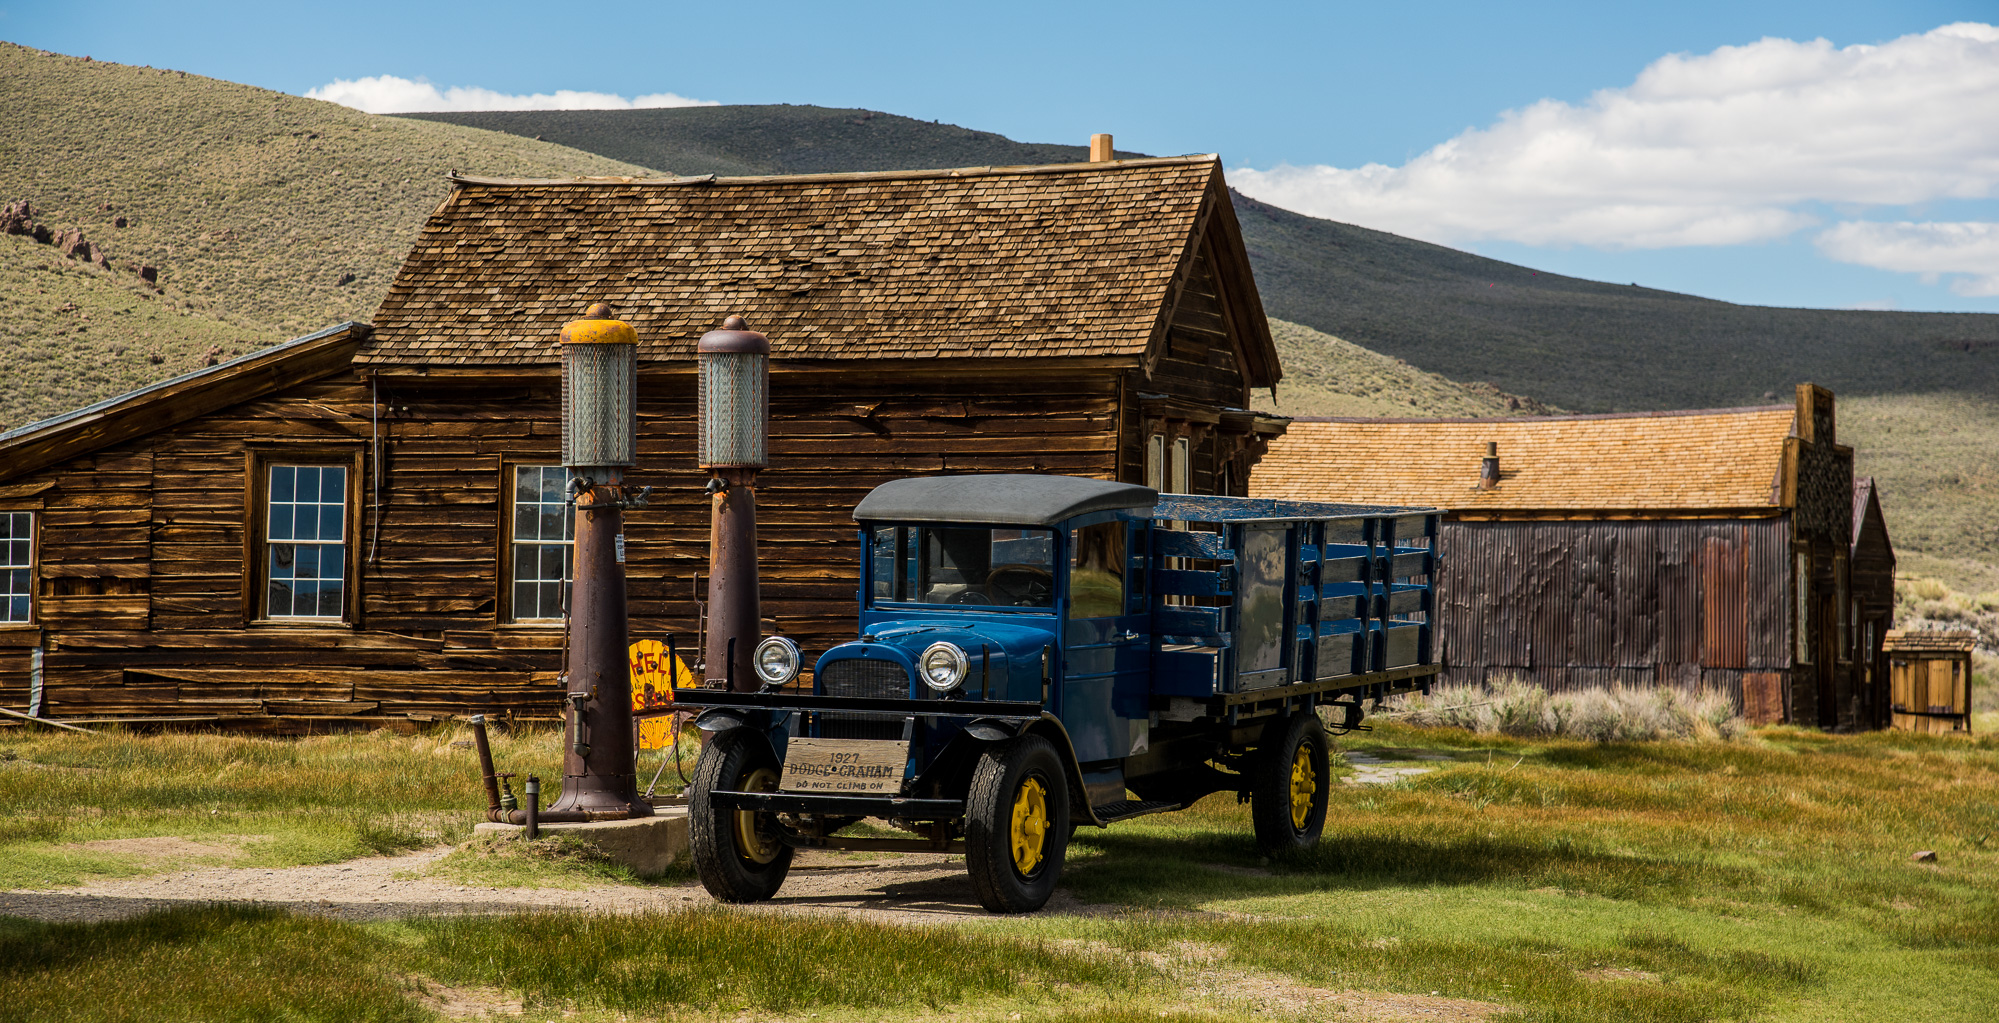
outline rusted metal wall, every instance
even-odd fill
[[[1790,533],[1788,516],[1748,520],[1448,521],[1442,526],[1439,586],[1446,681],[1474,682],[1515,675],[1555,690],[1614,685],[1710,686],[1739,695],[1744,675],[1790,668],[1788,596]]]

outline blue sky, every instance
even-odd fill
[[[518,97],[573,89],[627,98],[665,94],[723,104],[786,102],[865,107],[990,130],[1026,141],[1083,142],[1092,131],[1114,131],[1120,147],[1154,153],[1221,152],[1238,187],[1289,208],[1402,233],[1557,272],[1762,304],[1999,312],[1999,93],[1999,29],[1999,2],[1582,4],[1138,3],[600,5],[567,9],[546,2],[276,4],[0,1],[0,39],[123,63],[169,67],[297,94],[381,76]]]

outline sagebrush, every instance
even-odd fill
[[[1438,684],[1427,694],[1412,694],[1395,700],[1386,712],[1407,723],[1423,727],[1459,727],[1473,732],[1524,737],[1566,737],[1601,742],[1673,739],[1728,740],[1742,735],[1747,729],[1730,695],[1716,690],[1663,687],[1620,687],[1551,692],[1524,681],[1508,680],[1487,686]]]

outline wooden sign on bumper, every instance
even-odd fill
[[[894,794],[899,792],[908,758],[908,742],[893,740],[842,739],[794,737],[788,740],[780,789],[793,792]]]

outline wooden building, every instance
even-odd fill
[[[706,566],[708,510],[694,456],[693,342],[735,312],[773,340],[771,466],[758,481],[765,618],[812,653],[851,634],[857,583],[853,506],[874,484],[905,475],[1006,471],[1073,473],[1199,493],[1242,493],[1251,468],[1287,421],[1248,411],[1251,389],[1274,385],[1280,371],[1217,158],[1192,157],[1029,167],[787,177],[513,181],[460,178],[425,227],[372,326],[351,323],[0,436],[0,520],[9,528],[6,619],[0,622],[0,703],[61,717],[204,715],[298,719],[552,708],[568,542],[559,461],[557,332],[593,301],[608,301],[640,334],[640,483],[657,487],[652,506],[628,515],[633,638],[693,637]]]
[[[1888,663],[1892,726],[1897,729],[1930,733],[1970,732],[1972,708],[1972,654],[1977,636],[1973,630],[1897,630],[1887,632],[1884,652]]]
[[[1885,728],[1891,724],[1892,697],[1884,680],[1890,679],[1890,663],[1884,640],[1894,626],[1896,560],[1874,479],[1870,477],[1855,478],[1852,517],[1852,542],[1848,563],[1851,624],[1859,632],[1854,636],[1855,684],[1862,700],[1856,727]]]
[[[1872,672],[1892,607],[1892,555],[1871,486],[1857,499],[1850,450],[1836,442],[1833,394],[1804,384],[1792,405],[1704,411],[1459,420],[1299,419],[1265,457],[1251,483],[1254,496],[1431,505],[1445,509],[1437,587],[1445,682],[1469,683],[1518,676],[1551,688],[1623,685],[1709,686],[1740,694],[1746,714],[1756,722],[1787,720],[1829,728],[1872,727],[1885,707],[1884,677]],[[1865,606],[1850,587],[1865,536]]]

